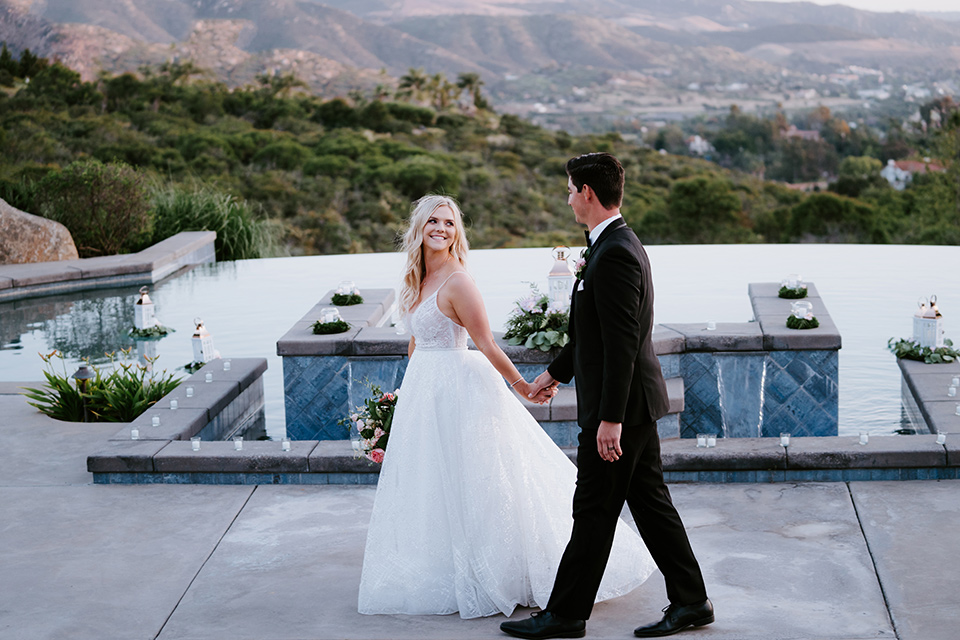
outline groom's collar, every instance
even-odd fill
[[[622,214],[617,213],[598,224],[589,234],[590,244],[592,246],[596,244],[605,230],[618,220],[622,220]]]

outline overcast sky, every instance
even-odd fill
[[[943,11],[960,12],[960,2],[955,0],[828,0],[808,0],[821,5],[841,4],[860,9],[880,12],[909,11]],[[771,1],[796,1],[794,0],[767,0]]]

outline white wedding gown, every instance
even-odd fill
[[[466,350],[467,331],[439,312],[436,292],[417,307],[408,322],[417,344],[400,388],[390,438],[380,474],[366,545],[359,594],[360,614],[460,614],[462,618],[511,614],[516,606],[546,606],[555,574],[572,529],[572,503],[577,469],[534,420],[482,354]],[[597,601],[620,596],[638,587],[656,567],[638,535],[621,520]]]

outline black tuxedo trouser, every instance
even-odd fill
[[[579,436],[577,485],[573,502],[573,533],[560,562],[554,587],[546,610],[565,618],[585,620],[589,618],[611,550],[618,518],[625,500],[644,542],[665,579],[668,598],[673,605],[687,605],[702,602],[707,596],[700,568],[692,550],[682,522],[673,504],[662,474],[659,438],[655,424],[623,428],[621,438],[622,457],[615,463],[604,461],[597,452],[596,431],[582,430]]]

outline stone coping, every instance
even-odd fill
[[[776,297],[780,285],[775,283],[753,283],[748,285],[748,291],[756,318],[755,322],[731,323],[717,323],[714,329],[708,329],[707,323],[673,323],[655,326],[653,334],[654,349],[658,356],[688,352],[752,352],[778,350],[838,350],[841,346],[840,335],[814,285],[808,284],[808,299],[814,306],[814,313],[820,322],[820,328],[808,330],[792,330],[785,326],[792,301]],[[409,333],[399,333],[395,327],[376,326],[393,305],[395,295],[393,289],[370,289],[360,291],[366,303],[352,307],[338,307],[343,318],[352,325],[351,330],[340,334],[314,336],[311,326],[318,318],[323,307],[331,306],[332,290],[293,326],[277,343],[277,355],[285,356],[406,356],[408,351]],[[556,352],[543,352],[510,345],[504,340],[502,332],[493,332],[498,344],[513,362],[519,364],[549,364]],[[468,348],[474,348],[471,340]]]
[[[960,377],[960,362],[956,361],[950,363],[928,364],[916,360],[899,359],[898,362],[906,388],[912,395],[931,433],[960,434],[960,415],[957,415],[957,407],[960,403],[960,395],[953,397],[947,396],[947,390],[953,377]]]
[[[52,262],[0,265],[0,301],[12,300],[74,291],[91,288],[109,287],[135,283],[153,283],[166,277],[186,266],[216,261],[214,245],[216,233],[212,231],[180,232],[137,253]]]
[[[891,479],[923,477],[956,477],[960,463],[960,438],[949,439],[941,446],[933,435],[873,437],[866,445],[860,445],[856,436],[792,438],[788,447],[780,447],[778,438],[718,438],[716,447],[699,449],[693,439],[675,439],[661,442],[664,472],[675,481],[815,481],[827,477],[847,475],[863,479]],[[366,484],[372,481],[361,477],[378,474],[380,465],[358,456],[347,440],[293,441],[290,451],[283,451],[278,441],[244,441],[242,451],[236,451],[232,442],[203,442],[199,451],[192,451],[190,443],[182,441],[117,441],[109,442],[108,448],[88,458],[88,468],[99,482],[138,482],[133,479],[115,477],[119,474],[145,474],[144,480],[150,482],[185,482],[248,483],[241,477],[250,474],[284,474],[283,483],[325,483],[313,476],[332,474],[341,482]],[[576,461],[576,449],[564,449],[572,460]]]

